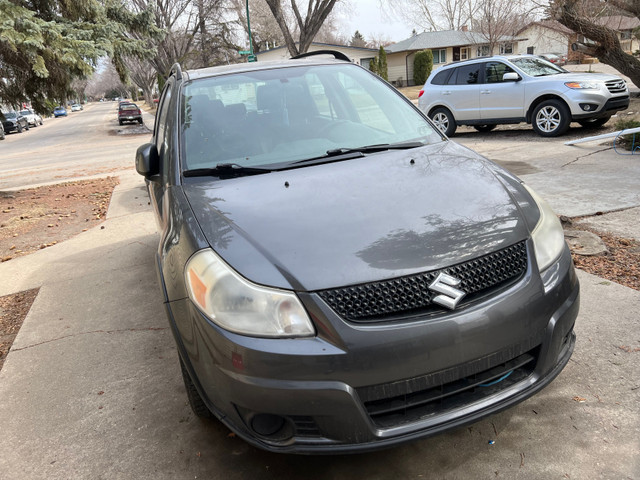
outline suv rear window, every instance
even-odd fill
[[[437,73],[432,80],[431,84],[436,85],[443,85],[447,84],[447,81],[453,70],[454,69],[447,69]]]
[[[457,67],[447,83],[450,85],[458,85],[477,84],[479,76],[481,64],[473,64],[471,65],[466,65]]]

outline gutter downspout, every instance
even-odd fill
[[[408,66],[408,58],[411,54],[412,53],[408,53],[405,58],[405,72],[407,84],[406,86],[409,86]]]

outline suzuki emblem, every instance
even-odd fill
[[[433,298],[432,301],[433,302],[453,310],[464,296],[466,295],[466,293],[456,288],[461,283],[460,279],[454,277],[444,273],[440,273],[434,281],[429,285],[429,289],[440,294]]]

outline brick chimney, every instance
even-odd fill
[[[468,29],[467,25],[463,25],[461,28],[462,33],[463,32],[467,32],[468,30]]]

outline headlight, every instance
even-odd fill
[[[198,308],[211,320],[224,329],[244,335],[267,337],[289,337],[312,336],[315,331],[307,314],[297,296],[292,292],[265,287],[251,283],[239,275],[211,250],[207,249],[195,253],[188,261],[185,270],[185,279],[189,296]]]
[[[575,89],[598,89],[600,88],[598,83],[592,82],[566,82],[565,84],[568,88]]]
[[[540,272],[544,270],[557,260],[565,248],[564,231],[558,218],[552,210],[550,206],[529,187],[523,184],[533,198],[537,205],[540,213],[540,217],[537,224],[532,233],[532,237],[534,245],[535,254]]]

